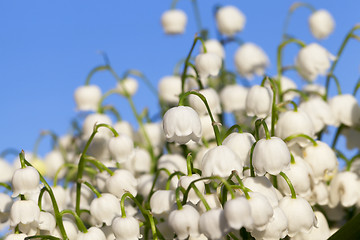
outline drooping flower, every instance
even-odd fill
[[[184,205],[182,209],[171,211],[168,218],[169,224],[173,230],[177,235],[177,238],[181,240],[186,238],[190,236],[196,237],[200,235],[199,230],[199,223],[200,215],[199,213],[193,206],[189,205]]]
[[[128,136],[124,134],[120,134],[116,137],[112,137],[108,142],[108,147],[111,155],[115,161],[119,163],[123,163],[130,160],[130,159],[134,157],[135,152],[134,151],[134,143],[132,139]]]
[[[25,194],[30,194],[38,192],[40,189],[40,176],[38,172],[35,168],[28,166],[29,167],[22,168],[15,170],[15,171],[12,178],[12,184],[13,192],[12,197],[16,197],[20,194],[27,195]]]
[[[202,134],[202,130],[201,123],[199,117],[197,113],[193,108],[185,106],[179,106],[170,109],[166,112],[163,118],[163,127],[166,139],[169,142],[175,142],[181,144],[185,144],[192,140],[196,142],[200,140]]]
[[[252,225],[253,221],[251,214],[251,209],[250,205],[248,201],[245,197],[241,196],[234,199],[229,200],[225,203],[224,210],[225,219],[226,219],[228,225],[233,229],[234,229],[238,230],[244,226],[248,226]]]
[[[133,96],[137,91],[138,87],[138,83],[136,79],[134,78],[128,77],[122,80],[122,81],[117,83],[117,86],[116,86],[119,91],[120,94],[124,96],[129,95],[129,96]]]
[[[104,223],[106,224],[104,225],[110,226],[114,218],[120,215],[120,203],[119,199],[115,196],[111,194],[107,193],[103,193],[100,198],[96,198],[91,202],[90,207],[90,214],[98,221],[100,226]]]
[[[77,240],[106,240],[106,239],[105,235],[103,231],[96,227],[92,227],[88,229],[86,233],[80,232],[79,232],[77,236]]]
[[[269,65],[269,61],[268,57],[264,51],[259,47],[253,43],[245,43],[239,47],[235,54],[234,59],[236,68],[240,75],[250,80],[252,79],[254,75],[263,75],[265,71],[265,68]]]
[[[219,8],[217,12],[216,13],[216,21],[219,32],[223,34],[228,36],[232,36],[236,34],[237,32],[241,32],[243,29],[246,21],[246,17],[245,16],[239,9],[234,6],[226,6]]]
[[[181,78],[178,76],[166,76],[162,78],[161,78],[158,85],[159,99],[170,105],[176,105],[179,101],[179,96],[181,93]]]
[[[84,85],[86,86],[81,86],[76,89],[74,95],[75,101],[77,106],[77,110],[82,111],[95,111],[98,109],[98,105],[102,95],[101,90],[97,85]]]
[[[328,11],[324,9],[320,9],[312,13],[309,18],[309,26],[312,34],[315,38],[320,39],[324,39],[328,37],[333,31],[335,26],[335,22],[332,16]]]
[[[327,71],[330,67],[330,60],[335,60],[335,57],[328,52],[325,48],[316,43],[312,43],[302,48],[299,52],[296,58],[295,65],[298,72],[305,80],[312,82],[320,75],[325,75]]]
[[[248,116],[256,116],[260,118],[265,118],[265,117],[270,115],[272,106],[272,92],[269,88],[263,87],[259,85],[255,85],[249,89],[246,99],[246,112]]]
[[[139,223],[134,217],[128,216],[126,218],[120,217],[115,218],[113,221],[111,226],[114,234],[116,238],[116,240],[137,240],[141,237]]]
[[[173,9],[166,11],[162,14],[161,18],[161,22],[165,33],[168,34],[182,34],[185,30],[186,25],[187,21],[187,16],[185,12],[179,9]]]
[[[199,224],[200,232],[204,234],[207,238],[212,239],[220,239],[227,234],[227,233],[230,229],[225,218],[224,212],[222,208],[218,208],[216,209],[212,209],[204,213],[200,216]]]
[[[213,53],[217,55],[222,59],[226,58],[225,57],[225,51],[223,46],[218,40],[214,39],[209,39],[205,41],[205,46],[208,53]],[[199,51],[203,53],[203,47],[201,47]]]
[[[212,88],[205,88],[207,89],[202,89],[198,92],[201,94],[206,98],[207,102],[212,113],[213,114],[219,114],[221,113],[221,109],[220,100],[218,93]],[[207,115],[208,113],[206,106],[202,100],[197,96],[196,96],[192,94],[188,97],[189,101],[189,105],[201,116]]]
[[[210,76],[217,76],[219,73],[222,63],[221,57],[217,54],[208,52],[206,53],[201,53],[196,56],[195,61],[195,66],[198,72],[200,79],[204,79]]]
[[[231,84],[233,85],[227,85],[222,89],[220,93],[220,97],[224,112],[231,112],[238,111],[242,112],[245,111],[245,104],[247,95],[249,90],[246,88],[240,85],[236,84]]]
[[[353,95],[349,94],[341,94],[343,95],[338,95],[329,100],[329,104],[333,114],[335,117],[335,125],[338,126],[341,124],[352,127],[353,126],[358,125],[360,122],[360,107],[356,99]]]

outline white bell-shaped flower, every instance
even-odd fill
[[[246,112],[248,116],[253,117],[251,116],[256,116],[259,118],[264,118],[270,115],[272,107],[272,103],[273,93],[269,88],[263,87],[259,85],[253,85],[249,90],[246,99]]]
[[[253,43],[245,43],[239,47],[235,54],[234,59],[236,68],[240,75],[244,77],[249,80],[253,79],[253,75],[263,75],[265,71],[265,68],[269,65],[269,61],[268,57],[264,51],[258,46]]]
[[[313,176],[313,172],[311,168],[306,161],[305,161],[300,157],[295,155],[294,160],[295,158],[295,163],[290,163],[290,168],[283,171],[290,180],[297,194],[304,198],[310,195],[311,193],[312,180]],[[286,195],[291,195],[291,192],[287,183],[286,182],[281,176],[277,176],[278,186],[282,193]]]
[[[223,45],[216,39],[209,39],[204,42],[206,49],[208,53],[213,53],[217,55],[222,59],[226,58],[225,57],[225,51]],[[201,53],[203,53],[203,47],[201,47],[200,50]]]
[[[133,158],[135,153],[134,150],[134,143],[132,139],[128,136],[124,134],[120,134],[116,137],[112,137],[108,142],[108,146],[111,156],[119,163],[123,163]]]
[[[223,209],[218,208],[216,209],[212,209],[204,213],[200,216],[199,225],[200,232],[204,234],[207,238],[212,240],[219,239],[220,239],[225,236],[230,229],[230,228],[227,223],[224,213]]]
[[[213,194],[204,194],[204,196],[203,196],[205,200],[208,204],[211,209],[215,209],[222,208],[222,206],[218,196],[216,193],[211,193]],[[197,207],[200,213],[205,213],[207,210],[205,206],[202,201],[199,201],[197,205]]]
[[[185,106],[177,106],[179,107],[174,107],[170,109],[164,114],[163,121],[163,127],[166,139],[169,142],[175,142],[179,144],[185,144],[192,140],[197,142],[201,139],[202,131],[201,122],[198,114],[193,108]]]
[[[220,93],[220,97],[224,112],[228,112],[241,111],[245,111],[245,104],[248,91],[248,89],[240,85],[236,84],[230,84],[232,85],[227,85],[222,89]]]
[[[129,122],[125,121],[117,121],[113,126],[114,129],[120,134],[120,133],[125,134],[131,138],[132,139],[134,139],[134,130],[132,126]]]
[[[330,184],[329,189],[329,206],[334,207],[340,204],[345,207],[350,207],[359,201],[360,197],[360,180],[356,173],[348,171],[344,171],[335,175]]]
[[[315,132],[319,132],[320,131],[327,125],[335,125],[335,118],[328,103],[324,101],[321,97],[312,97],[307,101],[303,102],[299,105],[299,109],[307,113],[307,114],[310,118],[313,124]]]
[[[199,223],[200,215],[196,209],[192,206],[190,205],[184,205],[182,209],[172,211],[169,215],[168,220],[171,227],[176,234],[178,239],[182,240],[185,239],[190,236],[196,237],[200,235],[199,230]]]
[[[349,94],[344,94],[342,95],[338,95],[329,100],[329,104],[334,116],[335,116],[335,125],[338,126],[342,123],[343,124],[351,127],[359,124],[360,122],[360,107],[356,99],[353,95]]]
[[[91,202],[90,207],[90,213],[100,224],[101,227],[102,223],[105,223],[105,225],[110,226],[114,218],[120,215],[120,203],[119,199],[115,196],[111,194],[107,193],[103,193],[100,198],[96,198]]]
[[[234,199],[229,200],[225,203],[224,210],[224,214],[228,225],[233,229],[239,230],[244,226],[248,226],[252,225],[252,223],[251,208],[249,203],[245,197],[241,196]]]
[[[337,158],[333,150],[325,143],[320,141],[316,141],[317,145],[316,146],[312,145],[307,146],[303,150],[304,159],[311,167],[313,171],[314,175],[314,181],[317,182],[320,180],[326,180],[333,175],[337,168],[338,164]]]
[[[202,160],[201,168],[203,177],[215,176],[226,177],[230,175],[233,170],[235,170],[239,173],[242,173],[243,166],[240,160],[234,152],[228,147],[224,145],[220,145],[213,148],[208,151],[204,156]]]
[[[74,95],[75,103],[76,101],[77,110],[82,111],[95,111],[98,109],[98,105],[100,100],[102,96],[101,89],[96,85],[84,85],[86,86],[81,86],[76,89]]]
[[[296,58],[295,65],[298,72],[305,80],[312,82],[320,75],[325,75],[330,67],[330,60],[335,60],[335,57],[328,52],[325,48],[316,43],[311,43],[300,50]]]
[[[256,141],[253,135],[249,133],[232,133],[226,137],[223,142],[224,143],[222,144],[227,146],[237,155],[240,160],[242,164],[249,167],[249,165],[250,151],[252,146]]]
[[[4,223],[8,221],[9,217],[10,210],[13,203],[13,201],[10,196],[4,193],[0,193],[0,223]]]
[[[277,137],[272,137],[269,139],[260,139],[254,148],[253,153],[253,165],[255,170],[258,175],[264,175],[266,172],[273,175],[277,175],[278,174],[285,169],[289,168],[291,158],[289,150],[285,142],[281,139]]]
[[[315,132],[314,127],[310,118],[307,113],[299,109],[296,111],[291,110],[285,112],[280,115],[275,127],[275,135],[281,138],[281,139],[285,139],[290,136],[299,134],[303,134],[307,135],[312,138],[315,136]],[[301,137],[297,137],[288,142],[289,147],[290,146],[296,143],[303,147],[309,144],[309,140],[305,138]]]
[[[221,112],[220,99],[218,93],[212,88],[207,88],[199,91],[206,99],[212,113],[213,114],[220,114]],[[197,96],[196,96],[192,94],[188,96],[189,101],[189,105],[201,116],[209,114],[208,113],[206,106],[202,100]]]
[[[106,237],[103,231],[96,227],[92,227],[88,229],[86,233],[80,232],[79,232],[77,236],[77,240],[106,240]]]
[[[191,183],[192,182],[200,178],[200,175],[196,174],[192,174],[191,176],[181,176],[179,182],[179,186],[184,187],[182,188],[187,189]],[[188,194],[188,201],[189,201],[193,204],[197,204],[200,200],[196,193],[193,189],[190,189],[189,193]],[[195,185],[201,193],[204,193],[205,189],[205,186],[203,181],[198,181],[194,183]]]
[[[267,225],[272,218],[274,213],[273,208],[268,200],[262,193],[256,192],[249,192],[250,198],[248,201],[250,205],[251,209],[251,215],[253,222],[253,224],[244,227],[250,232],[254,230],[263,231],[265,230]]]
[[[30,200],[19,200],[14,202],[11,208],[10,213],[10,226],[14,228],[19,224],[22,224],[18,226],[22,228],[22,229],[27,230],[28,230],[33,227],[37,228],[38,226],[40,214],[40,210],[38,206],[34,201]]]
[[[108,116],[104,114],[95,113],[87,116],[84,121],[82,129],[82,131],[83,129],[82,138],[86,140],[90,137],[93,132],[95,123],[96,124],[100,124],[104,123],[105,124],[112,125],[112,121],[111,120]],[[99,129],[98,127],[98,132],[96,133],[95,138],[100,138],[100,137],[108,139],[112,134],[112,132],[108,129],[104,127],[100,127]]]
[[[141,238],[139,223],[134,217],[128,216],[124,218],[122,217],[118,217],[114,219],[111,226],[114,234],[116,238],[116,240],[137,240]]]
[[[28,167],[16,169],[14,173],[12,179],[12,186],[13,192],[12,197],[16,197],[20,194],[27,195],[25,194],[30,194],[38,192],[40,189],[40,176],[38,172],[35,168],[28,166]]]
[[[224,6],[220,8],[219,8],[217,12],[216,13],[216,19],[217,27],[220,33],[221,33],[228,36],[232,36],[236,34],[237,33],[242,31],[244,27],[246,22],[246,18],[244,14],[237,8],[234,6]]]
[[[251,235],[257,239],[270,240],[283,239],[287,234],[287,227],[288,223],[287,218],[281,208],[278,207],[274,208],[274,213],[272,218],[271,218],[264,231],[252,230]]]
[[[288,235],[291,237],[300,232],[309,232],[313,226],[316,226],[317,222],[315,215],[309,203],[305,199],[298,196],[296,198],[292,198],[289,196],[285,196],[280,202],[279,206],[285,214],[288,220]]]
[[[118,82],[116,87],[121,95],[125,96],[130,95],[128,96],[132,96],[137,92],[138,88],[138,82],[136,79],[129,77],[128,77]]]
[[[181,93],[181,78],[178,76],[166,76],[162,78],[161,78],[158,85],[159,99],[170,105],[177,105],[179,101],[179,96]]]
[[[124,168],[129,171],[132,172],[136,177],[145,173],[149,173],[151,168],[151,157],[149,153],[149,152],[144,149],[140,148],[135,148],[134,151],[134,157],[130,159],[131,160],[124,163]]]
[[[116,197],[121,198],[124,193],[127,192],[131,193],[134,196],[138,195],[137,194],[137,182],[136,178],[132,175],[132,173],[127,170],[123,169],[119,169],[115,171],[113,175],[106,180],[106,186],[109,192],[116,196]]]
[[[48,212],[41,211],[39,217],[39,224],[38,228],[43,232],[47,234],[52,234],[56,226],[56,221],[54,215]]]
[[[52,178],[54,178],[57,171],[61,166],[65,163],[64,158],[60,150],[56,149],[51,151],[45,156],[44,160],[46,168],[45,176]],[[65,171],[61,171],[58,175],[59,178],[61,178],[65,175],[66,171],[64,170]]]
[[[323,9],[319,9],[311,14],[308,21],[309,21],[309,26],[312,34],[315,38],[320,39],[324,39],[328,37],[333,31],[335,26],[335,22],[332,16],[327,10]]]
[[[161,17],[161,23],[166,34],[180,34],[184,33],[187,22],[187,16],[185,12],[181,10],[177,9],[172,9],[164,12]]]
[[[221,57],[214,53],[206,52],[208,53],[201,53],[196,56],[195,61],[195,67],[198,72],[200,79],[202,79],[206,78],[210,76],[216,76],[218,75],[221,68],[222,62],[222,61]]]
[[[324,240],[328,239],[331,235],[330,230],[327,219],[326,218],[323,213],[319,211],[314,211],[317,221],[317,226],[312,228],[311,228],[310,232],[307,233],[301,232],[297,234],[293,237],[290,239],[295,240],[306,240],[313,239],[320,240]]]
[[[277,207],[278,205],[278,198],[276,190],[268,178],[264,176],[258,176],[254,177],[245,177],[243,180],[244,185],[252,191],[261,193],[266,197],[273,208]]]
[[[308,197],[306,199],[312,206],[316,204],[320,205],[321,206],[327,205],[329,201],[329,191],[328,186],[325,182],[321,181],[320,182],[314,183],[314,185],[312,188],[312,194]]]
[[[164,145],[165,139],[162,124],[161,122],[151,122],[149,123],[144,123],[143,127],[149,138],[155,155],[158,155],[161,151]],[[137,135],[139,139],[140,143],[147,147],[148,144],[146,138],[141,130],[139,130]]]
[[[13,166],[9,164],[6,160],[0,157],[0,182],[10,182],[12,178],[14,171],[15,170]]]
[[[155,215],[159,215],[159,216],[168,214],[170,211],[172,207],[175,202],[175,192],[172,190],[159,190],[155,192],[154,192],[150,199],[150,204],[151,212]]]
[[[151,174],[142,174],[137,178],[138,182],[137,188],[138,192],[138,194],[142,195],[145,199],[149,196],[152,186],[155,176]]]

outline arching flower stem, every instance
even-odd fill
[[[305,134],[295,134],[293,135],[292,135],[284,139],[285,142],[288,142],[295,138],[301,137],[309,140],[312,142],[313,146],[317,146],[318,145],[315,140],[311,137]]]
[[[280,172],[279,175],[282,176],[288,185],[290,189],[291,193],[291,198],[296,199],[296,195],[295,190],[290,180],[284,172]]]

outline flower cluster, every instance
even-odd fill
[[[13,167],[0,158],[4,174],[0,175],[1,185],[7,190],[0,194],[0,222],[11,229],[5,240],[34,238],[41,239],[85,240],[178,239],[281,239],[287,237],[293,239],[326,239],[335,233],[334,239],[346,239],[347,222],[357,214],[360,207],[360,155],[348,156],[336,147],[340,135],[345,136],[349,148],[359,149],[360,135],[360,107],[355,96],[360,84],[356,84],[353,95],[340,93],[340,84],[333,72],[343,50],[335,57],[318,43],[306,44],[298,39],[285,37],[278,47],[277,75],[272,77],[265,74],[270,61],[263,49],[251,42],[243,42],[233,55],[237,73],[226,68],[224,62],[227,43],[235,41],[247,22],[245,15],[235,6],[218,7],[215,16],[217,29],[220,39],[207,39],[205,35],[196,36],[190,51],[183,62],[183,71],[161,79],[155,92],[159,99],[161,111],[159,120],[154,122],[147,111],[138,111],[132,99],[138,88],[138,79],[147,80],[142,73],[129,71],[121,78],[109,64],[95,68],[90,73],[84,85],[75,90],[74,97],[78,109],[85,117],[72,133],[59,137],[50,131],[42,132],[40,136],[51,135],[55,143],[53,149],[42,159],[35,153],[21,152]],[[317,40],[327,38],[334,28],[334,20],[326,10],[317,10],[309,18],[310,31]],[[188,16],[181,10],[173,8],[160,16],[165,34],[182,34],[185,30]],[[118,94],[127,100],[137,121],[137,129],[121,117],[122,113],[112,105],[103,102],[111,94]],[[91,75],[104,70],[108,71],[116,81],[113,88],[104,93],[99,86],[90,84]],[[283,67],[281,56],[287,44],[295,44],[300,48],[290,68]],[[287,75],[287,69],[295,69],[307,84],[302,90]],[[253,79],[257,75],[263,76],[261,83],[246,87],[238,83],[237,78]],[[338,95],[329,97],[329,81],[334,79],[339,89]],[[341,46],[343,48],[360,27],[356,25],[348,34]],[[315,84],[321,74],[327,77],[325,87]],[[330,146],[322,137],[326,135],[334,138]],[[333,136],[327,133],[328,128],[337,129]],[[202,44],[199,51],[194,50],[197,43]],[[343,162],[344,168],[339,168],[339,162]],[[300,5],[290,8],[291,13]],[[227,121],[225,117],[232,117],[233,121]]]

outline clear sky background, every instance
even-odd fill
[[[151,81],[156,86],[161,77],[172,74],[175,64],[187,55],[197,30],[191,0],[179,0],[177,7],[187,12],[188,22],[185,34],[174,36],[165,35],[160,24],[161,13],[170,8],[171,1],[159,0],[152,1],[142,0],[119,0],[97,1],[92,0],[58,1],[39,0],[23,1],[0,1],[0,108],[1,112],[0,129],[0,151],[9,147],[31,151],[41,130],[51,130],[60,135],[64,135],[70,128],[70,122],[76,115],[73,93],[78,86],[83,85],[88,72],[94,67],[105,63],[98,51],[106,52],[114,69],[120,74],[129,68],[141,70]],[[290,6],[294,1],[278,0],[274,1],[256,0],[251,1],[229,0],[198,0],[203,27],[208,28],[211,39],[217,36],[213,13],[213,7],[217,4],[237,6],[246,15],[247,21],[244,31],[238,35],[242,40],[254,42],[263,48],[269,56],[271,64],[266,73],[272,76],[276,71],[276,49],[281,40],[283,24]],[[335,17],[336,25],[334,33],[327,39],[319,43],[335,55],[345,35],[356,23],[360,23],[360,1],[356,0],[339,1],[329,0],[308,1],[315,7],[327,9]],[[360,42],[351,39],[335,71],[342,84],[343,92],[351,93],[360,73]],[[309,9],[302,8],[295,12],[289,26],[289,33],[307,43],[318,42],[311,35],[308,26]],[[156,113],[157,100],[142,82],[134,102],[140,110],[148,105],[151,115]],[[115,80],[106,73],[97,73],[91,82],[101,86],[103,92],[115,86]],[[134,121],[126,101],[120,97],[114,97],[108,100],[116,104],[125,120]],[[285,65],[292,64],[298,48],[293,45],[285,49],[284,58]],[[226,46],[227,66],[234,70],[233,57],[237,45],[233,43]],[[288,75],[295,80],[300,87],[304,83],[295,72]],[[49,148],[46,143],[39,150],[43,155]],[[318,78],[317,83],[324,84],[324,78]],[[260,78],[256,78],[251,84],[260,83]],[[334,83],[330,87],[335,90]]]

